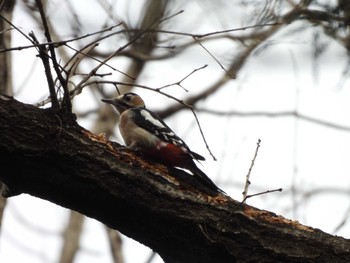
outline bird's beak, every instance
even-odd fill
[[[106,103],[113,104],[113,101],[115,100],[109,99],[101,99],[101,101]]]
[[[113,105],[117,111],[118,111],[120,115],[121,114],[127,109],[127,107],[122,101],[117,98],[115,99],[101,99],[101,101],[109,104]]]

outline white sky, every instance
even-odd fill
[[[346,215],[350,205],[350,161],[350,132],[326,127],[291,117],[224,117],[202,113],[198,114],[205,135],[211,149],[218,159],[217,163],[212,161],[200,137],[191,114],[182,112],[166,121],[193,150],[205,155],[208,161],[204,163],[203,169],[223,189],[235,199],[241,200],[244,182],[258,139],[263,141],[251,177],[250,193],[283,187],[284,192],[260,196],[248,200],[249,204],[268,210],[330,233],[334,233],[334,229]],[[286,35],[284,31],[274,37],[274,46],[250,58],[236,80],[232,80],[213,97],[199,104],[200,108],[228,111],[257,112],[277,112],[297,110],[301,114],[349,127],[350,93],[347,80],[338,86],[346,61],[346,53],[342,47],[333,42],[319,61],[316,73],[312,63],[311,31],[307,30],[300,34]],[[60,251],[62,232],[67,222],[68,211],[52,204],[26,195],[10,198],[5,214],[0,240],[0,262],[57,262],[57,256]],[[223,73],[218,64],[200,47],[193,47],[175,60],[149,63],[138,82],[153,87],[157,87],[177,81],[196,68],[208,63],[208,67],[194,74],[182,84],[193,94],[213,82]],[[34,50],[13,51],[14,83],[18,100],[28,103],[38,102],[47,95],[47,88],[41,65]],[[101,224],[90,219],[85,222],[80,252],[74,262],[111,262],[106,235]],[[228,13],[222,13],[223,21],[212,15],[205,17],[193,13],[207,12],[210,6],[199,7],[192,3],[176,20],[193,21],[203,20],[200,27],[191,23],[196,32],[207,32],[238,27],[244,19],[231,21]],[[82,18],[87,33],[100,29],[99,15],[105,15],[99,6],[90,1],[74,1],[74,5],[83,5]],[[126,262],[145,262],[151,251],[136,242],[125,238],[123,242]],[[15,11],[14,23],[27,33],[31,30],[40,35],[39,30],[18,6]],[[137,89],[151,109],[159,109],[174,101]],[[75,101],[76,111],[85,110],[88,104],[95,109],[100,106],[90,95],[89,91],[84,91]],[[224,64],[227,57],[235,51],[225,42],[208,45]],[[51,16],[62,25],[62,33],[70,20],[65,18],[64,7],[52,1]],[[128,18],[132,21],[139,13],[139,1],[129,1],[134,8],[129,9]],[[14,46],[29,44],[19,34],[14,32]],[[335,234],[349,238],[350,227],[347,223]],[[187,96],[179,87],[168,91],[180,97]],[[119,68],[125,67],[125,60],[114,61]],[[123,17],[124,4],[118,4],[119,15]],[[298,192],[294,197],[290,190],[293,182]],[[88,129],[91,124],[91,120],[79,122]],[[303,195],[316,190],[321,192],[310,197]],[[26,73],[29,64],[33,71]],[[245,10],[235,14],[244,16]],[[184,25],[183,30],[192,30]],[[158,258],[152,262],[163,262]],[[295,203],[301,204],[294,209]],[[105,89],[112,91],[112,86]]]

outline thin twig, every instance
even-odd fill
[[[135,80],[135,78],[130,75],[126,74],[128,73],[123,72],[112,66],[106,63],[104,65],[112,69],[112,70],[117,72],[127,77],[132,80]],[[85,54],[83,53],[85,56],[100,63],[103,63],[103,61],[89,54]],[[66,46],[75,51],[78,53],[82,53],[82,51],[80,51],[68,45],[66,45]],[[92,43],[95,44],[97,47],[98,43],[97,43]],[[84,49],[85,48],[81,49],[84,50]]]
[[[270,26],[274,26],[281,25],[281,23],[268,23],[264,24],[249,26],[238,28],[230,29],[202,34],[198,34],[179,32],[175,31],[163,30],[151,30],[153,29],[148,30],[148,33],[160,33],[186,36],[199,39],[200,38],[204,38],[209,36],[218,35],[231,32],[239,31],[243,31],[249,29]],[[93,36],[102,33],[113,30],[115,27],[119,27],[123,22],[98,31],[73,38],[65,40],[48,42],[43,43],[23,46],[14,47],[0,50],[0,53],[10,51],[19,51],[25,49],[36,47],[41,45],[42,46],[53,45],[57,47],[65,45],[70,42],[72,42]],[[117,34],[126,33],[130,33],[135,32],[140,30],[136,29],[129,29],[127,30],[122,30],[109,34],[98,39],[97,41],[100,41],[104,39]],[[0,14],[0,18],[4,20],[8,23],[25,37],[30,40],[27,35]],[[183,12],[182,10],[172,16],[178,15]],[[160,22],[164,21],[170,18],[166,18]]]
[[[151,31],[151,33],[160,33],[176,35],[186,36],[194,38],[202,38],[210,36],[223,34],[231,32],[240,31],[244,31],[248,29],[258,28],[263,27],[270,26],[274,26],[283,25],[284,23],[277,22],[275,23],[268,23],[255,25],[237,28],[218,31],[202,34],[198,34],[181,32],[168,30],[161,30]]]
[[[248,174],[246,176],[246,180],[243,193],[242,192],[243,196],[244,203],[247,198],[248,194],[248,190],[250,183],[251,185],[250,178],[251,172],[253,167],[255,163],[256,158],[258,153],[258,151],[260,147],[261,140],[259,138],[258,140],[254,156],[251,162],[250,169],[249,167]]]
[[[217,161],[216,157],[213,154],[210,149],[205,137],[201,126],[197,115],[195,112],[194,108],[193,107],[188,105],[188,106],[191,110],[194,116],[200,132],[204,143],[209,153],[212,157],[214,161]]]
[[[36,47],[36,45],[33,41],[33,40],[17,27],[10,21],[4,17],[4,16],[0,14],[0,18],[7,22],[10,25],[21,34],[34,45],[30,46],[32,47]],[[5,51],[6,51],[11,49],[5,49]],[[0,50],[0,52],[3,52],[3,50]]]
[[[197,38],[202,38],[214,35],[223,34],[236,31],[244,31],[248,29],[259,28],[261,27],[272,26],[282,25],[282,23],[277,22],[273,23],[268,23],[255,25],[243,27],[235,29],[232,29],[217,31],[204,34],[198,34],[194,36]]]
[[[178,15],[183,13],[185,11],[183,10],[179,10],[179,11],[162,19],[159,20],[159,23],[162,23],[175,17],[175,16],[179,16]]]
[[[106,58],[99,64],[94,68],[77,84],[75,90],[74,88],[74,93],[71,93],[71,96],[74,96],[80,93],[85,85],[84,85],[91,77],[95,75],[98,70],[104,65],[119,52],[124,49],[131,45],[133,43],[138,39],[144,34],[145,34],[145,31],[142,31],[130,41],[121,47]]]
[[[113,30],[116,27],[120,26],[122,23],[115,25],[95,32],[86,34],[87,35],[80,36],[66,40],[48,42],[36,44],[31,45],[14,47],[0,50],[0,53],[10,51],[19,51],[24,49],[33,48],[40,46],[54,45],[56,47],[64,46],[68,43],[73,42],[96,35],[102,33]],[[3,19],[8,23],[15,29],[23,35],[28,39],[27,35],[26,35],[9,21],[1,15],[0,16]],[[120,30],[122,31],[114,32],[113,34],[125,33],[127,31],[125,30]],[[99,41],[103,39],[101,39],[96,40]],[[30,39],[29,40],[32,42]]]
[[[197,108],[198,107],[195,108],[197,112],[202,112],[219,116],[223,117],[225,116],[229,116],[252,117],[268,117],[272,118],[283,117],[293,117],[298,118],[305,121],[319,125],[335,129],[346,131],[350,131],[350,126],[346,126],[334,123],[308,116],[298,112],[299,111],[291,111],[269,112],[255,111],[249,112],[235,111],[224,111],[201,108]]]
[[[103,61],[99,59],[94,57],[91,55],[87,53],[84,53],[83,50],[90,45],[94,45],[95,48],[98,44],[99,43],[95,43],[91,44],[90,42],[90,44],[86,46],[80,50],[78,50],[67,44],[65,45],[69,48],[75,51],[76,53],[72,58],[77,54],[81,54],[85,56],[100,63],[103,63]],[[125,73],[110,65],[106,63],[105,62],[105,66],[106,66],[113,70],[113,71],[117,71],[118,73],[122,74],[127,77],[133,80],[135,80],[135,78]],[[68,61],[67,65],[69,63]]]
[[[175,86],[176,85],[180,87],[187,92],[188,92],[188,90],[184,88],[181,84],[182,82],[196,72],[207,67],[207,65],[204,65],[204,66],[194,69],[193,71],[181,79],[181,80],[174,83],[168,84],[163,86],[156,89],[156,91],[160,91],[160,90],[171,86]]]
[[[75,91],[71,96],[74,96],[80,93],[85,85],[84,85],[91,77],[95,75],[95,74],[99,69],[101,67],[112,58],[117,54],[131,45],[145,34],[152,31],[151,29],[157,21],[155,21],[149,25],[146,29],[135,31],[138,32],[134,38],[111,54],[106,58],[98,65],[90,71],[90,73],[85,76],[76,86]],[[159,20],[159,23],[166,21],[171,18],[183,12],[183,10],[180,10],[180,11],[174,14]]]
[[[199,40],[195,37],[193,37],[194,41],[196,41],[196,43],[206,51],[215,61],[221,68],[222,69],[223,69],[230,78],[235,79],[235,76],[231,75],[229,72],[221,63],[206,47],[198,41]]]
[[[156,256],[158,254],[156,252],[152,251],[152,252],[149,256],[146,261],[146,263],[151,263]]]
[[[76,70],[81,61],[86,57],[88,57],[96,61],[101,62],[100,60],[96,59],[89,54],[94,48],[98,46],[98,43],[92,43],[94,44],[89,44],[80,50],[74,49],[76,48],[71,47],[67,44],[66,46],[71,49],[77,52],[68,60],[68,61],[64,66],[63,68],[67,71],[69,77],[67,78],[69,79],[70,76],[75,75]],[[108,65],[110,68],[114,69],[114,68]]]
[[[266,191],[253,194],[249,195],[246,195],[244,202],[245,201],[249,198],[262,195],[275,192],[282,192],[283,190],[282,188],[279,188],[271,190],[266,190]]]

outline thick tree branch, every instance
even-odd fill
[[[20,103],[8,97],[0,96],[0,164],[2,168],[0,178],[9,188],[12,194],[27,193],[75,210],[94,218],[148,246],[159,253],[166,262],[322,262],[350,262],[350,241],[340,237],[335,237],[284,218],[237,202],[226,196],[207,193],[196,181],[193,177],[182,171],[153,163],[118,145],[107,141],[101,136],[93,135],[79,126],[75,121],[53,113],[48,109],[42,109]]]

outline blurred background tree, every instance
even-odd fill
[[[350,4],[347,0],[329,1],[281,0],[267,1],[245,0],[219,1],[147,0],[143,1],[100,0],[76,1],[43,1],[54,43],[61,46],[57,49],[61,65],[73,65],[72,56],[80,57],[81,63],[71,73],[70,89],[74,95],[73,106],[80,124],[95,133],[105,132],[112,140],[122,141],[116,129],[118,117],[111,108],[100,103],[100,98],[112,97],[131,90],[143,95],[149,107],[157,111],[196,152],[207,153],[193,116],[187,108],[168,97],[185,101],[196,109],[207,142],[218,161],[214,162],[209,151],[205,156],[208,160],[203,169],[217,184],[234,198],[239,200],[256,142],[260,138],[263,144],[253,170],[250,192],[256,192],[282,187],[284,193],[260,196],[248,201],[252,205],[269,210],[331,233],[348,237],[349,229],[347,219],[350,212],[349,149],[349,91],[348,87],[350,38],[349,31]],[[119,234],[78,213],[26,196],[20,196],[7,201],[0,199],[0,261],[10,258],[30,258],[30,262],[139,262],[162,262],[152,252]],[[14,96],[18,100],[44,107],[49,104],[45,76],[35,49],[23,35],[33,31],[40,42],[44,42],[43,27],[35,1],[9,1],[1,1],[0,38],[0,93]],[[92,69],[101,66],[97,72]]]

